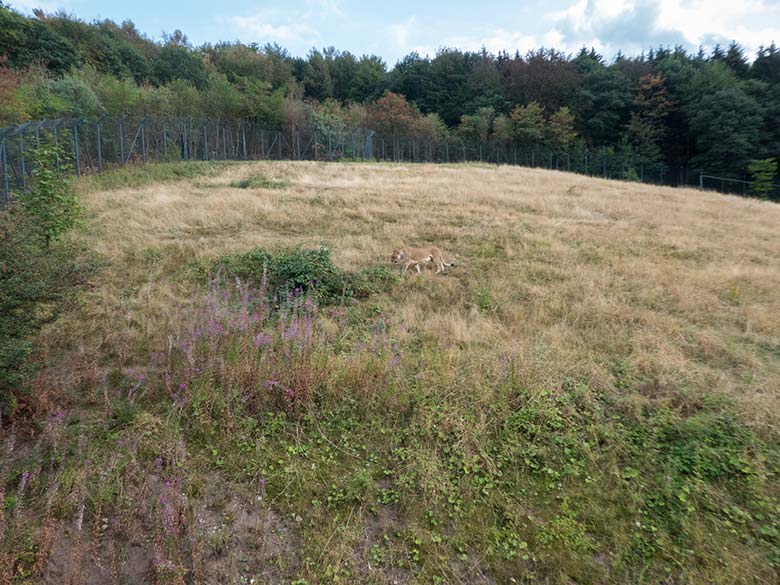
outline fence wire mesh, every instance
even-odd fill
[[[638,160],[611,148],[588,149],[581,146],[563,151],[542,145],[529,145],[491,140],[465,140],[449,137],[435,140],[412,135],[381,135],[366,129],[327,131],[297,127],[269,129],[245,120],[215,120],[186,118],[123,117],[94,119],[77,118],[35,121],[0,129],[0,206],[8,206],[16,193],[23,192],[29,185],[32,168],[31,150],[47,139],[63,148],[68,168],[77,175],[102,172],[110,168],[140,162],[194,160],[304,160],[331,161],[346,160],[447,163],[480,162],[555,169],[612,179],[624,179],[671,186],[687,185],[718,189],[718,183],[702,185],[699,173],[690,173],[688,167],[670,167],[662,163]]]

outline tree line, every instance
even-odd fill
[[[680,47],[657,47],[637,56],[618,55],[611,63],[591,48],[571,56],[555,49],[537,49],[523,55],[443,48],[432,58],[411,52],[391,68],[377,55],[358,56],[334,48],[312,49],[306,58],[296,57],[277,44],[225,42],[194,47],[179,30],[154,43],[129,20],[118,24],[109,20],[86,22],[65,13],[45,14],[41,10],[28,17],[0,4],[0,126],[42,118],[114,116],[178,116],[249,120],[271,128],[308,128],[325,132],[367,127],[389,136],[412,136],[424,141],[450,137],[554,148],[563,152],[579,147],[611,149],[639,165],[689,167],[731,177],[743,178],[758,160],[775,170],[780,144],[780,51],[774,44],[760,49],[751,62],[738,44],[692,53]]]

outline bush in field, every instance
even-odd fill
[[[34,348],[34,337],[42,325],[56,317],[59,308],[71,289],[86,277],[89,271],[79,258],[79,254],[71,246],[57,245],[43,248],[37,227],[18,209],[0,214],[0,407],[12,409],[22,394],[33,368],[27,359]]]
[[[63,155],[54,147],[44,144],[32,153],[35,164],[31,191],[21,196],[15,208],[0,214],[0,405],[13,407],[26,386],[32,368],[28,358],[34,347],[34,337],[42,325],[56,316],[59,307],[72,287],[80,283],[89,271],[74,248],[58,241],[74,224],[78,210],[74,195],[69,184],[60,177],[56,170],[57,157]]]
[[[103,113],[103,108],[95,92],[83,81],[77,77],[69,76],[48,83],[50,90],[54,96],[60,99],[65,106],[58,113],[59,116],[77,117],[93,117],[98,116]]]
[[[274,255],[260,247],[245,253],[232,255],[221,259],[218,263],[240,278],[252,280],[256,283],[265,282],[270,296],[279,300],[298,291],[311,290],[320,303],[332,303],[347,299],[361,298],[387,290],[398,277],[385,267],[375,267],[352,273],[343,271],[333,263],[330,250],[324,246],[313,250],[295,249],[280,252]]]
[[[64,159],[64,154],[60,147],[44,143],[32,152],[34,166],[32,172],[32,185],[30,191],[20,197],[19,204],[21,211],[33,224],[36,232],[46,248],[75,225],[79,210],[71,184],[62,174],[65,170],[61,162],[59,172],[56,161]]]

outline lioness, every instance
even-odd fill
[[[407,246],[393,252],[390,259],[393,264],[403,263],[403,268],[402,272],[404,275],[410,266],[415,265],[417,272],[420,273],[420,264],[429,262],[433,262],[436,267],[436,273],[442,272],[445,266],[449,267],[455,264],[444,262],[442,252],[439,248],[434,246],[422,247],[413,247]]]

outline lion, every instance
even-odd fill
[[[416,247],[407,246],[393,252],[390,259],[393,264],[403,263],[402,274],[405,274],[410,266],[414,265],[418,273],[420,272],[420,265],[431,261],[436,267],[436,274],[443,272],[445,267],[454,266],[454,262],[445,262],[443,258],[443,252],[436,246]]]

